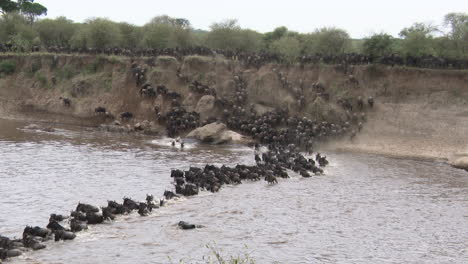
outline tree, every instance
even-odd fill
[[[394,41],[392,36],[384,33],[380,33],[382,34],[375,34],[365,40],[363,44],[363,52],[366,54],[374,56],[381,56],[392,53],[393,51]]]
[[[255,31],[248,29],[241,29],[238,33],[239,44],[238,49],[242,51],[249,52],[255,52],[259,51],[262,47],[263,40],[262,39],[262,34],[259,33]]]
[[[37,36],[36,32],[28,23],[25,17],[15,12],[3,14],[0,19],[0,42],[10,42],[10,43],[26,50],[32,45],[33,41]]]
[[[143,38],[143,32],[142,28],[125,22],[123,22],[118,24],[122,37],[121,43],[122,47],[126,48],[130,48],[132,49],[137,47],[140,46],[142,38]]]
[[[87,24],[77,24],[76,26],[77,28],[75,32],[70,41],[71,47],[74,48],[86,48],[88,47],[89,37],[88,31]]]
[[[450,13],[444,16],[444,24],[450,27],[450,31],[447,37],[452,40],[454,45],[454,48],[458,54],[458,55],[463,56],[468,56],[468,14],[462,13]]]
[[[42,44],[46,46],[54,46],[69,47],[71,43],[71,40],[77,29],[77,25],[71,20],[69,20],[65,17],[59,17],[55,19],[43,19],[38,21],[34,24],[34,28],[38,33]]]
[[[335,55],[343,53],[350,47],[351,41],[348,33],[344,30],[333,27],[329,28],[325,28],[317,29],[314,33],[304,36],[304,45],[303,49],[304,53],[318,53],[328,55]]]
[[[19,10],[19,8],[18,3],[8,0],[0,0],[0,5],[1,13],[3,14],[8,13]]]
[[[190,25],[190,23],[187,19],[179,18],[173,18],[166,15],[158,16],[154,18],[148,23],[143,27],[143,46],[150,48],[157,48],[180,47],[187,47],[192,45],[193,41]]]
[[[103,18],[96,18],[87,20],[85,24],[81,25],[72,38],[71,42],[73,47],[78,48],[86,48],[84,47],[102,49],[106,48],[119,47],[121,43],[122,36],[119,28],[117,23]]]
[[[435,55],[434,42],[434,38],[432,34],[438,30],[436,27],[422,23],[416,23],[409,27],[403,29],[399,34],[403,39],[401,42],[401,52],[405,55],[419,56],[426,55]]]
[[[438,31],[437,27],[434,26],[429,24],[421,23],[415,23],[410,27],[404,28],[404,29],[400,31],[399,36],[405,38],[411,36],[411,34],[422,34],[426,36],[431,36],[434,32]]]
[[[206,38],[206,42],[207,46],[217,49],[238,50],[241,45],[241,41],[240,36],[241,28],[238,24],[237,19],[230,19],[220,22],[211,24],[211,31],[207,34]]]
[[[271,50],[274,52],[279,54],[286,61],[291,63],[292,62],[300,55],[301,49],[301,45],[298,39],[294,37],[290,36],[283,36],[283,37],[271,43]]]
[[[263,39],[265,46],[266,49],[269,49],[272,42],[278,40],[284,36],[285,36],[288,31],[287,27],[283,26],[275,28],[272,32],[269,32],[265,33]]]
[[[22,1],[18,1],[19,6],[21,11],[28,19],[31,25],[36,19],[38,19],[36,18],[43,15],[47,15],[47,8],[39,3],[35,3],[31,0],[24,0]]]

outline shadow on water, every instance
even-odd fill
[[[262,182],[247,182],[239,186],[227,186],[217,194],[203,193],[196,197],[179,200],[146,218],[134,214],[122,217],[112,223],[93,227],[88,231],[80,233],[74,242],[50,243],[47,250],[31,252],[10,261],[16,263],[109,263],[116,260],[120,263],[170,263],[169,258],[176,264],[181,259],[188,263],[199,263],[208,252],[204,245],[214,242],[227,254],[242,254],[247,251],[260,263],[381,263],[464,263],[468,255],[467,244],[468,173],[440,163],[388,158],[361,154],[327,153],[331,161],[325,175],[305,179],[295,175],[272,186]],[[160,196],[165,189],[171,188],[170,168],[187,168],[191,165],[253,163],[253,150],[240,146],[212,147],[191,143],[183,150],[170,146],[170,140],[142,136],[109,134],[75,127],[60,126],[51,132],[23,123],[11,121],[0,121],[0,192],[2,196],[0,210],[5,213],[0,215],[0,234],[18,237],[26,223],[44,226],[50,213],[66,213],[79,201],[102,205],[109,199],[119,200],[125,195],[142,201],[146,192]],[[182,231],[175,225],[181,220],[201,224],[206,227],[189,231]]]

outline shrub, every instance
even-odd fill
[[[35,73],[35,79],[40,83],[41,87],[43,87],[47,86],[48,82],[47,77],[43,72],[39,71]]]
[[[57,70],[56,77],[60,80],[69,80],[73,78],[77,73],[76,69],[73,66],[73,65],[68,64],[63,67]]]
[[[9,60],[5,60],[1,62],[0,63],[0,73],[7,75],[12,74],[15,72],[16,68],[16,62],[14,61]]]
[[[106,62],[106,57],[102,56],[97,56],[92,63],[87,64],[84,68],[84,73],[91,74],[98,72],[105,64]]]

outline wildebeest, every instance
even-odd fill
[[[95,108],[95,113],[100,114],[105,114],[107,112],[105,107],[99,106]]]
[[[64,106],[69,107],[71,106],[71,100],[69,98],[63,97],[59,97],[60,100],[62,100]]]
[[[123,112],[120,114],[120,118],[122,119],[126,119],[128,120],[133,118],[133,113],[129,112]]]
[[[373,97],[369,97],[368,99],[368,103],[371,108],[374,106],[374,98]]]

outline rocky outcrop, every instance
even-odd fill
[[[237,143],[247,143],[251,141],[251,139],[231,130],[227,129],[226,125],[222,123],[213,123],[200,127],[190,132],[186,137],[189,138],[194,138],[204,143],[214,144]]]

